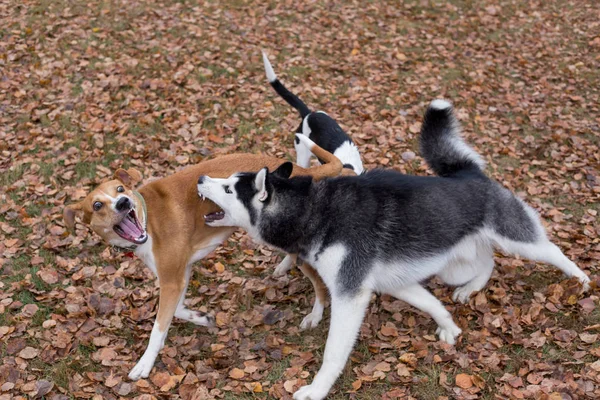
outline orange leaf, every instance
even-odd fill
[[[234,368],[229,372],[229,376],[234,379],[240,379],[244,377],[245,375],[244,371],[238,368]]]
[[[471,376],[467,374],[458,374],[456,377],[456,385],[464,389],[467,389],[473,386],[473,382]]]

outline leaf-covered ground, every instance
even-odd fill
[[[329,313],[317,329],[301,333],[297,326],[310,308],[313,295],[308,281],[297,272],[277,280],[270,276],[281,254],[255,245],[240,232],[197,266],[188,293],[192,307],[216,314],[218,327],[209,330],[176,321],[149,379],[131,383],[126,376],[146,347],[157,305],[157,290],[150,272],[137,260],[113,253],[82,226],[69,237],[60,216],[64,204],[75,202],[120,166],[136,166],[147,178],[164,176],[207,157],[234,152],[256,152],[294,158],[291,133],[299,117],[266,84],[259,49],[265,49],[283,81],[310,105],[335,117],[359,145],[368,169],[380,166],[420,175],[429,173],[417,151],[417,137],[426,103],[441,96],[455,103],[467,137],[489,163],[487,173],[518,194],[539,211],[554,242],[596,281],[600,256],[600,97],[600,3],[593,0],[416,0],[321,2],[231,0],[202,2],[74,1],[0,1],[0,397],[95,398],[142,397],[218,399],[284,398],[313,377],[321,362]],[[497,268],[488,286],[465,306],[451,302],[451,290],[434,279],[427,286],[445,303],[464,332],[455,348],[436,341],[431,318],[386,295],[372,301],[351,360],[329,396],[333,399],[493,399],[500,398],[579,399],[600,397],[600,308],[597,289],[579,296],[577,285],[550,267],[496,254]]]

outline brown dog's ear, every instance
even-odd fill
[[[119,180],[126,186],[130,188],[134,188],[142,179],[142,174],[138,170],[133,168],[129,168],[128,170],[120,169],[117,170],[114,175],[114,178]]]
[[[66,226],[69,231],[73,232],[75,223],[75,216],[82,213],[82,203],[80,202],[65,207],[63,211],[63,218]]]

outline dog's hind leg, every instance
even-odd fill
[[[514,241],[503,237],[498,237],[496,241],[499,247],[507,253],[519,255],[532,260],[544,262],[552,265],[558,268],[568,277],[576,277],[582,284],[584,290],[588,290],[590,279],[577,265],[567,258],[558,247],[545,237],[541,237],[534,243],[530,243]]]
[[[159,277],[160,286],[159,291],[159,306],[157,316],[150,337],[149,343],[143,355],[128,375],[130,379],[135,380],[148,377],[158,354],[163,347],[171,322],[186,286],[186,261],[167,259],[157,259],[157,270]]]
[[[180,299],[178,304],[174,315],[175,317],[192,323],[199,326],[206,326],[210,327],[214,325],[214,317],[203,312],[195,310],[188,309],[184,304],[186,294],[190,276],[192,263],[186,267],[186,277],[185,286],[181,294]]]
[[[188,309],[184,303],[191,272],[191,268],[194,261],[200,260],[212,252],[219,245],[214,243],[221,243],[224,238],[230,234],[224,230],[223,237],[219,236],[215,236],[211,241],[215,242],[203,248],[199,249],[188,263],[185,274],[185,286],[181,294],[174,316],[181,319],[199,326],[207,326],[209,327],[214,325],[214,317],[203,312]]]
[[[346,364],[359,332],[372,292],[362,288],[358,293],[352,296],[338,296],[332,295],[331,306],[331,322],[322,364],[312,383],[299,389],[292,397],[296,400],[320,400],[326,397],[329,391]]]
[[[436,332],[440,339],[450,344],[455,344],[457,336],[463,331],[454,323],[451,315],[437,298],[427,290],[418,284],[400,287],[394,290],[387,290],[384,292],[395,297],[430,315],[438,325]]]
[[[555,266],[569,277],[577,277],[583,286],[584,290],[588,290],[590,280],[588,276],[563,254],[561,250],[548,239],[539,216],[535,210],[520,200],[507,190],[497,187],[493,189],[496,201],[488,212],[488,227],[487,236],[500,248],[510,254],[516,254],[532,260],[544,262]]]
[[[452,300],[467,304],[472,293],[482,290],[485,287],[491,276],[494,268],[494,260],[491,254],[488,258],[477,258],[477,274],[469,281],[463,285],[456,288],[452,296]]]
[[[309,278],[313,286],[316,295],[314,305],[312,311],[303,320],[300,325],[300,329],[302,330],[316,327],[322,319],[328,292],[325,285],[315,269],[305,262],[299,267],[303,274]]]
[[[453,293],[452,300],[467,303],[472,293],[483,289],[489,280],[494,268],[493,250],[491,246],[483,245],[478,245],[475,250],[475,256],[468,259],[461,259],[450,262],[438,275],[445,283],[452,285],[458,286]]]
[[[273,276],[278,277],[285,275],[294,265],[295,264],[297,259],[297,255],[288,254],[278,265],[275,269],[273,275]]]

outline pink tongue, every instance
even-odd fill
[[[124,233],[134,238],[137,238],[141,236],[143,232],[138,227],[137,225],[126,217],[123,220],[120,224],[120,226]]]

